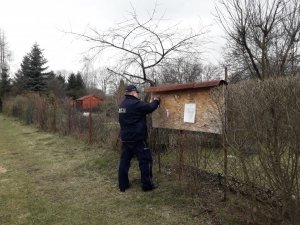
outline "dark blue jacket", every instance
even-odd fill
[[[121,129],[121,138],[123,142],[129,142],[134,141],[147,140],[147,128],[146,115],[153,112],[154,110],[158,108],[159,104],[159,100],[154,100],[153,102],[149,103],[144,102],[133,96],[129,95],[125,95],[125,98],[121,104],[119,108],[119,121]]]

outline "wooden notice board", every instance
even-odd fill
[[[211,89],[227,83],[223,80],[219,80],[217,81],[213,81],[198,83],[168,85],[146,88],[144,92],[150,92],[152,96],[160,95],[161,101],[160,107],[156,111],[152,113],[152,123],[153,127],[195,131],[221,134],[222,130],[222,121],[219,104],[216,104],[216,99],[213,99],[211,93]],[[221,98],[220,101],[225,100]]]

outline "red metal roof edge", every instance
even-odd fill
[[[80,101],[90,97],[94,97],[98,99],[103,101],[104,100],[100,97],[98,97],[94,95],[88,95],[81,97],[77,99],[76,100],[76,101]]]
[[[224,80],[211,80],[213,81],[201,82],[202,83],[198,82],[190,83],[180,84],[162,85],[154,87],[149,87],[144,90],[146,92],[156,92],[154,93],[161,92],[176,91],[180,90],[197,89],[206,88],[210,88],[219,86],[223,84],[226,84],[227,86],[227,82]]]

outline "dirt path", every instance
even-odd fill
[[[177,193],[172,185],[168,181],[157,176],[160,181],[160,188],[150,193],[141,192],[138,180],[140,175],[134,164],[131,173],[133,180],[133,187],[128,191],[124,193],[119,192],[116,185],[116,175],[118,160],[118,154],[111,151],[87,146],[74,139],[44,132],[17,122],[0,114],[0,225],[25,224],[52,224],[74,225],[76,224],[99,225],[112,224],[137,225],[152,224],[175,224],[187,225],[200,224],[212,224],[205,218],[197,216],[197,210],[190,207],[192,199]]]

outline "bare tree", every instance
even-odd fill
[[[202,76],[202,81],[217,80],[218,80],[224,77],[223,73],[223,66],[221,65],[216,65],[209,63],[210,64],[205,64],[203,65]]]
[[[299,65],[300,21],[300,2],[297,0],[220,0],[216,8],[216,17],[227,35],[227,39],[228,43],[226,48],[227,63],[231,65],[233,71],[236,75],[251,78],[266,79],[264,78],[291,75],[299,74]]]
[[[97,71],[95,70],[93,65],[89,59],[86,58],[82,59],[83,65],[83,66],[81,70],[83,75],[82,75],[84,83],[85,83],[86,87],[92,89],[96,88],[97,84]]]
[[[10,60],[11,54],[11,53],[8,47],[8,43],[6,39],[6,36],[4,31],[0,29],[0,73],[3,67],[7,68],[8,66],[8,61]]]
[[[197,54],[200,52],[198,48],[200,44],[199,39],[204,32],[200,32],[194,33],[193,31],[185,32],[179,32],[178,26],[164,26],[162,17],[158,18],[156,8],[152,11],[152,13],[146,21],[142,21],[138,16],[134,8],[133,8],[129,19],[119,23],[115,27],[103,32],[101,32],[94,28],[88,28],[85,33],[77,33],[72,31],[68,32],[92,44],[89,50],[91,54],[91,59],[104,53],[106,49],[107,56],[112,55],[113,50],[113,56],[118,56],[117,65],[107,69],[111,74],[120,76],[127,81],[138,83],[150,83],[150,85],[155,85],[155,80],[149,78],[148,73],[167,59],[175,55],[182,54]]]
[[[106,69],[102,68],[97,71],[96,85],[106,94],[108,93],[109,89],[110,75]]]
[[[186,83],[200,81],[202,80],[202,69],[203,71],[202,65],[195,60],[188,59],[181,57],[173,60],[171,60],[165,63],[162,67],[160,71],[159,77],[160,77],[159,82],[172,84],[173,83]]]
[[[163,64],[158,72],[158,74],[153,76],[157,78],[159,82],[164,83],[172,84],[173,83],[180,83],[199,82],[216,79],[220,79],[220,71],[219,67],[211,64],[204,64],[200,62],[195,58],[186,58],[181,57],[169,60]]]

